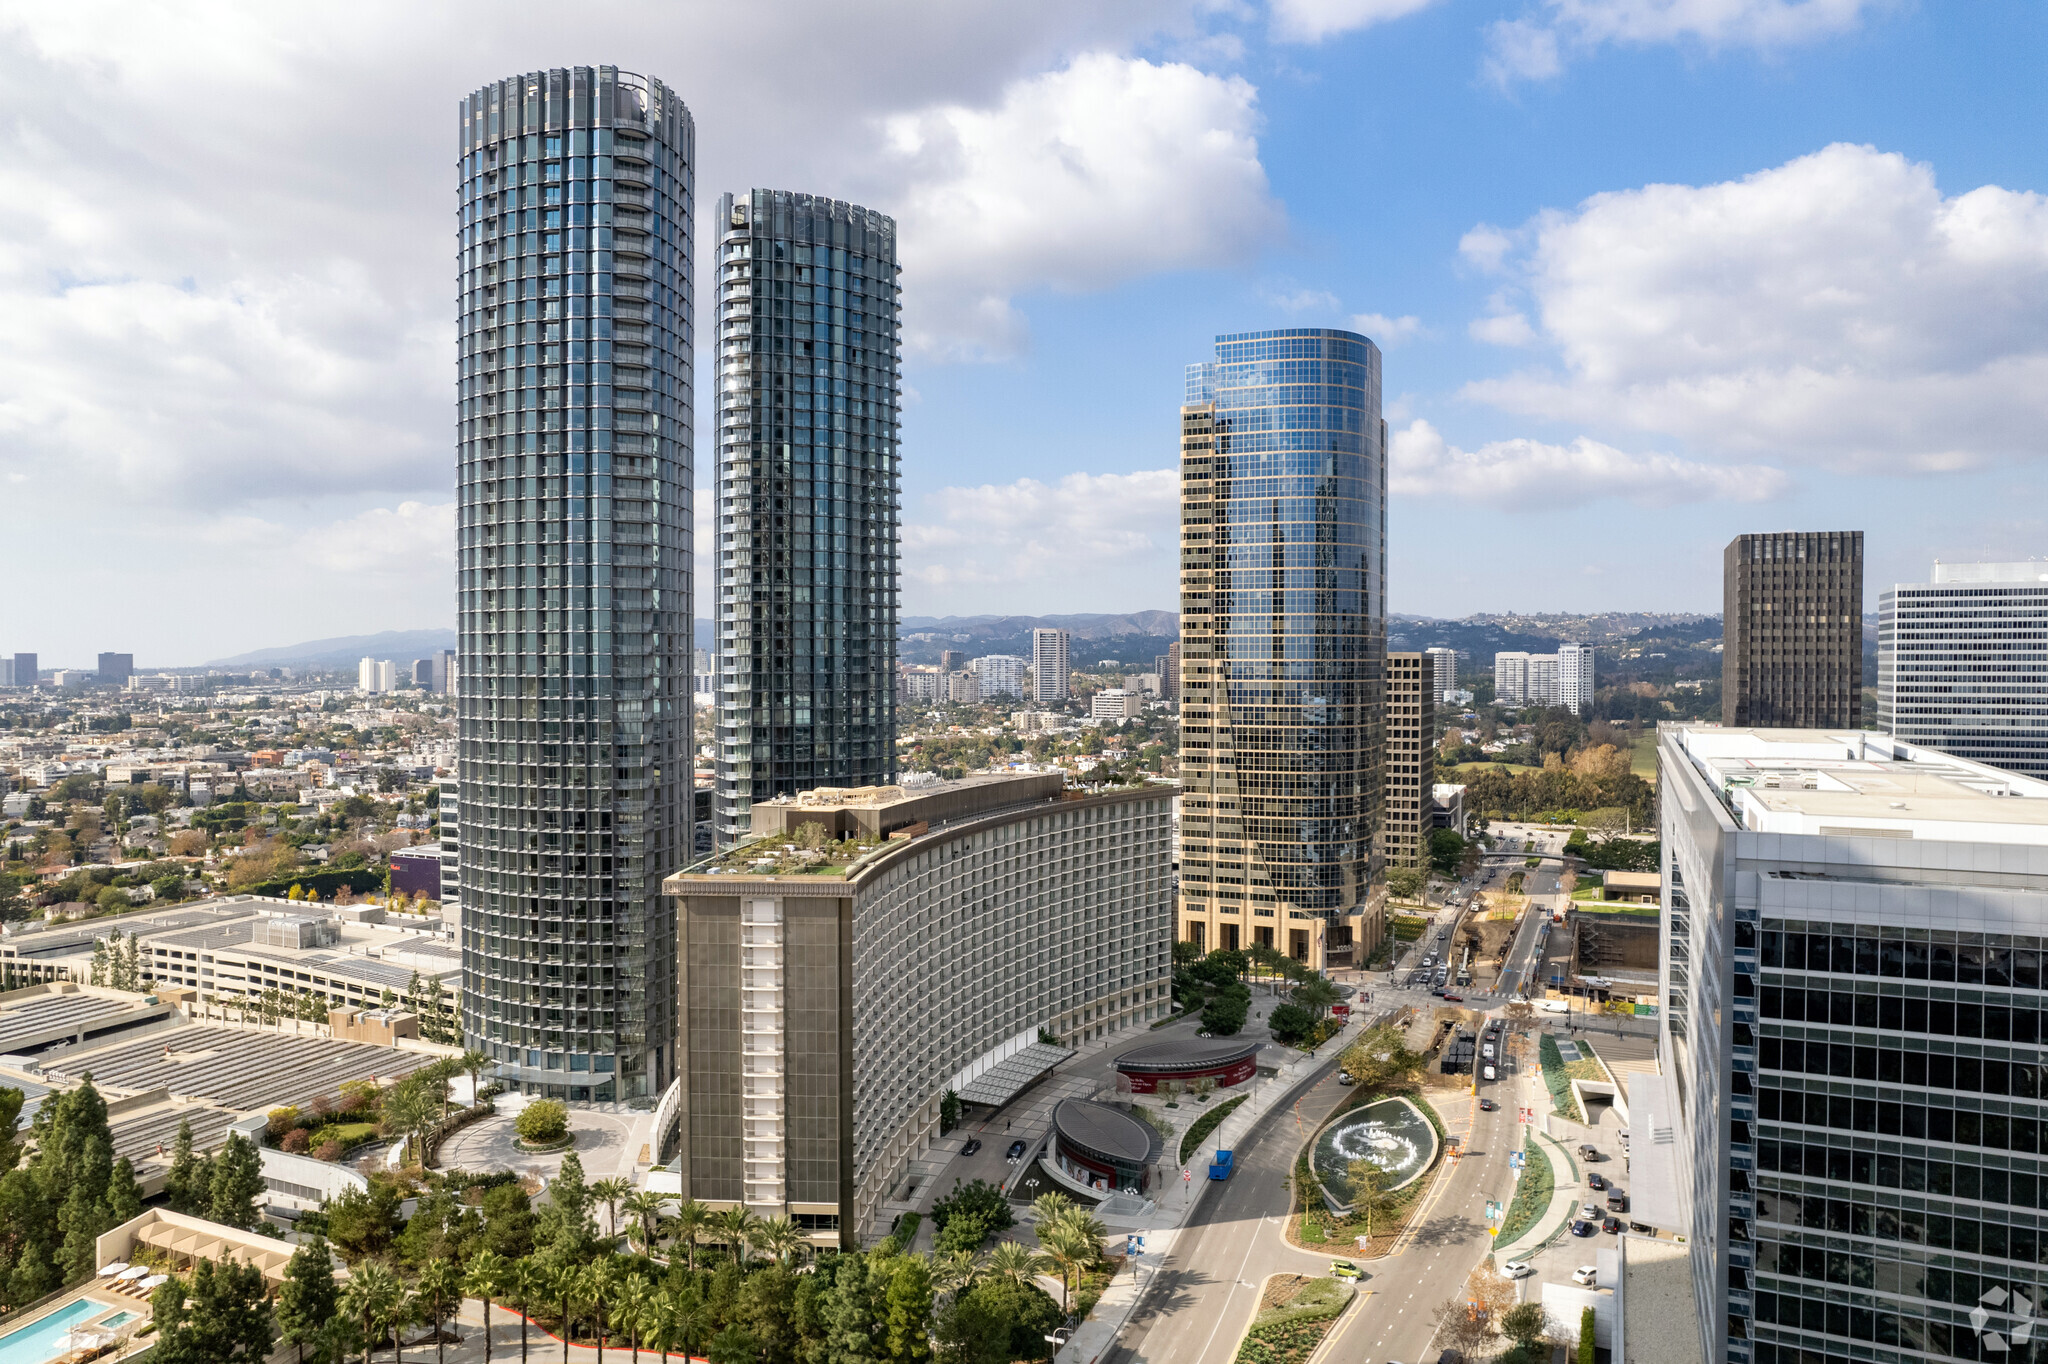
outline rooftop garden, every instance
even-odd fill
[[[728,874],[766,876],[803,875],[844,876],[867,857],[886,845],[887,840],[856,836],[838,840],[829,839],[820,823],[806,823],[793,835],[764,836],[739,845],[692,868],[696,874]]]

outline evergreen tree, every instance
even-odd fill
[[[263,1274],[254,1265],[200,1261],[194,1275],[191,1289],[193,1322],[201,1359],[213,1364],[236,1360],[262,1361],[268,1355],[275,1332]]]
[[[18,1141],[19,1115],[25,1100],[24,1091],[18,1088],[0,1087],[0,1175],[13,1170],[21,1155]]]
[[[208,1202],[211,1177],[210,1169],[204,1157],[194,1153],[191,1124],[189,1118],[181,1120],[172,1148],[172,1158],[164,1192],[167,1204],[172,1211],[197,1215]]]
[[[277,1296],[276,1317],[284,1340],[296,1347],[299,1364],[306,1364],[309,1346],[313,1346],[313,1364],[336,1364],[322,1348],[327,1343],[323,1335],[338,1312],[339,1294],[326,1241],[317,1237],[299,1247],[289,1261]]]
[[[832,1285],[826,1292],[821,1314],[825,1325],[826,1345],[824,1356],[827,1364],[867,1364],[881,1358],[878,1348],[879,1321],[875,1299],[877,1287],[888,1280],[872,1271],[877,1264],[886,1265],[888,1261],[857,1250],[837,1257]]]
[[[259,1216],[257,1201],[266,1189],[259,1154],[252,1140],[238,1132],[233,1132],[213,1159],[205,1214],[210,1220],[242,1229],[254,1228]]]
[[[897,1263],[887,1289],[885,1300],[886,1359],[908,1363],[929,1359],[931,1352],[930,1333],[933,1292],[928,1265],[921,1257],[904,1257]]]

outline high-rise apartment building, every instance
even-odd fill
[[[1863,535],[1859,532],[1788,532],[1738,535],[1724,550],[1723,724],[1733,727],[1859,728],[1862,721]]]
[[[1424,651],[1431,661],[1435,700],[1439,703],[1443,702],[1450,691],[1457,687],[1458,654],[1456,650],[1445,646],[1435,646]]]
[[[1499,704],[1520,706],[1528,699],[1530,654],[1525,651],[1496,652],[1494,661],[1495,699]]]
[[[18,652],[13,655],[13,685],[26,688],[34,688],[39,682],[39,662],[37,654]]]
[[[488,1052],[506,1084],[561,1100],[620,1101],[659,1094],[675,1072],[676,933],[659,879],[688,857],[691,824],[690,703],[691,571],[694,121],[681,99],[658,80],[602,66],[535,71],[487,84],[461,102],[459,133],[459,849],[464,1042]]]
[[[1576,716],[1584,716],[1590,712],[1596,692],[1594,654],[1594,647],[1589,644],[1567,643],[1560,645],[1557,655],[1558,704]]]
[[[899,288],[895,221],[845,201],[758,188],[720,201],[718,677],[716,837],[721,847],[746,837],[752,804],[824,785],[859,787],[895,779],[895,689],[898,582]]]
[[[395,679],[395,672],[390,661],[364,657],[359,661],[357,689],[367,694],[377,694],[392,690]]]
[[[988,700],[1003,697],[1022,700],[1024,694],[1024,676],[1027,664],[1023,658],[1011,655],[984,655],[973,660],[970,666],[978,679],[981,699]]]
[[[1528,656],[1525,704],[1533,706],[1554,707],[1561,703],[1559,658],[1554,654],[1533,654]]]
[[[1878,725],[1895,737],[2028,776],[2048,778],[2048,562],[1935,564],[1929,583],[1898,584],[1880,595],[1877,694]]]
[[[1070,696],[1070,635],[1066,630],[1035,628],[1033,632],[1033,700],[1041,703],[1066,701]]]
[[[132,653],[120,653],[100,652],[97,661],[97,674],[100,685],[125,686],[134,672],[134,657]]]
[[[1434,745],[1438,690],[1431,654],[1397,652],[1387,654],[1385,791],[1380,843],[1385,864],[1419,869],[1427,865],[1429,837],[1433,827],[1433,796],[1435,781]]]
[[[941,671],[947,673],[957,672],[967,668],[968,658],[964,650],[942,650],[939,666]]]
[[[436,694],[450,695],[454,693],[457,673],[456,652],[451,649],[437,650],[432,659],[431,688]]]
[[[1664,852],[1658,1075],[1630,1085],[1632,1214],[1686,1237],[1703,1358],[1721,1364],[1806,1364],[1810,1361],[2023,1360],[2041,1298],[2048,1107],[2040,1047],[2047,1040],[2048,784],[1864,731],[1663,726],[1659,736],[1660,827]]]
[[[1180,697],[1182,656],[1182,647],[1179,641],[1172,642],[1159,667],[1162,698],[1171,702],[1179,703]]]
[[[1374,892],[1381,875],[1378,832],[1384,785],[1386,467],[1379,350],[1364,336],[1331,329],[1289,329],[1218,337],[1214,361],[1190,365],[1182,417],[1182,871],[1181,938],[1209,946],[1265,944],[1317,968],[1361,962],[1382,933]]]

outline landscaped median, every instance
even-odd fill
[[[1335,1278],[1317,1278],[1281,1273],[1266,1278],[1259,1305],[1236,1353],[1237,1364],[1301,1364],[1312,1355],[1356,1293],[1351,1283]]]
[[[1196,1119],[1183,1136],[1180,1147],[1180,1162],[1184,1165],[1200,1147],[1203,1141],[1219,1127],[1228,1114],[1244,1103],[1249,1096],[1241,1095],[1211,1108]]]
[[[1532,1134],[1526,1137],[1523,1151],[1525,1164],[1517,1181],[1514,1194],[1495,1239],[1496,1246],[1510,1245],[1530,1230],[1548,1209],[1556,1187],[1556,1177],[1548,1157]]]

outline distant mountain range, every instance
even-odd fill
[[[202,667],[300,667],[353,668],[364,656],[403,662],[431,656],[437,650],[457,647],[457,635],[453,629],[435,629],[380,632],[376,634],[330,638],[265,649],[207,661]]]
[[[1041,628],[1063,629],[1071,633],[1070,662],[1080,668],[1103,661],[1139,665],[1146,671],[1180,637],[1177,612],[1151,610],[1124,614],[1080,614],[1037,617],[984,615],[960,617],[909,616],[899,621],[899,660],[914,664],[937,664],[943,650],[958,648],[970,655],[1009,654],[1029,658],[1032,651],[1032,631]]]

